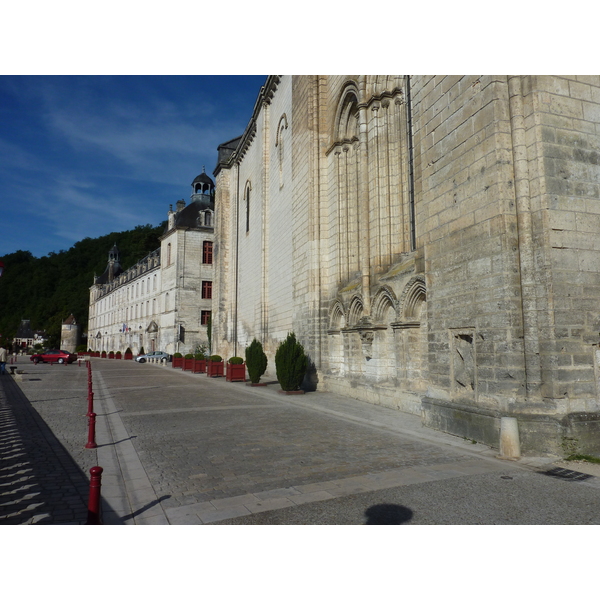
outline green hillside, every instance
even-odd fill
[[[160,247],[159,237],[164,232],[165,222],[156,227],[149,225],[139,226],[132,230],[112,233],[98,238],[85,238],[68,250],[38,258],[33,257],[29,251],[20,250],[0,257],[5,266],[4,273],[0,279],[0,345],[11,342],[22,319],[29,319],[33,330],[45,330],[50,336],[49,346],[59,346],[61,324],[72,312],[83,331],[87,331],[89,292],[94,276],[102,274],[106,268],[109,251],[115,242],[119,249],[122,268],[127,269],[150,252]]]

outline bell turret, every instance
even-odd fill
[[[207,205],[214,202],[215,185],[211,178],[205,173],[205,169],[203,166],[203,172],[195,178],[191,185],[193,190],[191,197],[191,202],[199,201]]]

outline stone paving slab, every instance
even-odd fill
[[[19,384],[9,375],[0,375],[0,524],[84,524],[87,520],[87,504],[89,496],[89,469],[96,464],[96,452],[84,448],[87,438],[87,424],[85,416],[86,374],[73,365],[67,366],[69,378],[64,378],[65,373],[47,366],[22,364],[24,372]],[[24,394],[21,387],[28,387],[28,395]]]
[[[78,462],[95,459],[105,470],[102,487],[103,521],[108,524],[220,524],[289,523],[362,522],[355,508],[376,493],[382,498],[408,489],[416,492],[429,486],[470,487],[470,480],[495,481],[522,471],[547,468],[552,459],[532,458],[517,462],[497,461],[495,450],[423,428],[418,417],[327,393],[313,393],[294,397],[278,395],[276,386],[253,388],[159,366],[103,360],[92,360],[98,448],[87,455],[72,439],[81,423],[72,410],[63,413],[62,403],[78,403],[81,376],[70,370],[39,371],[38,381],[23,380],[21,388],[47,407],[46,415],[75,457],[69,472],[81,471]],[[52,512],[56,517],[78,502],[76,496],[65,490],[62,507]],[[596,493],[600,479],[592,478],[571,483]],[[5,448],[19,460],[24,449],[12,445]],[[33,505],[37,497],[20,490],[21,498]],[[43,521],[45,512],[36,506],[30,509]],[[54,478],[60,488],[64,475]],[[341,512],[333,517],[334,506]]]

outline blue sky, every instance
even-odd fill
[[[69,248],[84,237],[95,237],[149,223],[156,226],[165,219],[170,205],[182,198],[189,202],[192,180],[205,168],[210,177],[216,164],[218,145],[243,133],[249,121],[257,96],[267,76],[5,76],[0,77],[0,256],[19,250],[28,250],[37,257]]]

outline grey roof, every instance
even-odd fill
[[[202,173],[196,177],[192,183],[193,186],[197,183],[210,183],[214,187],[214,183],[212,179],[204,172]]]
[[[199,214],[203,210],[209,209],[214,210],[214,203],[210,196],[205,196],[197,195],[195,200],[175,215],[175,220],[174,224],[175,228],[199,228],[198,221]]]

